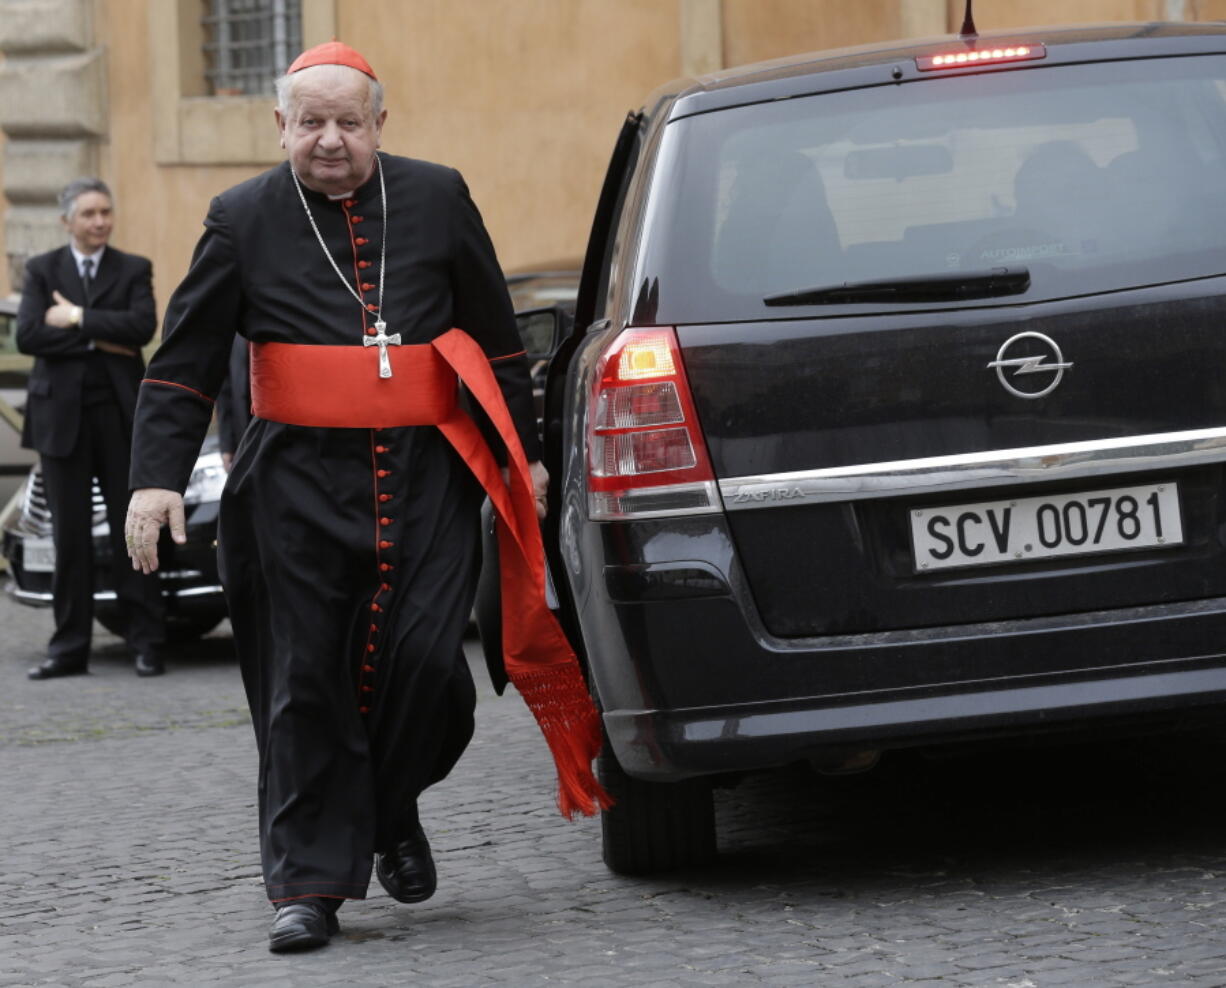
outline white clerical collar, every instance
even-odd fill
[[[86,254],[82,252],[76,247],[75,242],[70,241],[69,245],[79,274],[82,270],[82,262],[87,258],[92,261],[94,277],[96,276],[102,259],[106,249],[105,245],[101,246],[93,254]]]

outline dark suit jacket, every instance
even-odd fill
[[[130,433],[137,394],[144,370],[144,359],[92,350],[90,340],[106,340],[138,350],[150,341],[156,328],[156,311],[152,288],[152,268],[150,260],[107,247],[93,282],[91,305],[85,306],[83,286],[71,251],[67,245],[28,260],[17,321],[17,344],[20,351],[36,357],[29,379],[22,445],[47,456],[69,456],[76,441],[82,414],[82,399],[87,360],[102,361]],[[60,329],[44,324],[44,312],[56,302],[51,292],[56,291],[85,309],[83,327]]]

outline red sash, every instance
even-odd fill
[[[388,347],[392,377],[378,378],[378,352],[367,347],[258,343],[251,345],[251,381],[253,412],[259,418],[294,425],[361,429],[427,425],[438,427],[484,487],[497,515],[502,602],[502,641],[507,674],[533,713],[554,757],[559,779],[558,805],[565,816],[590,815],[613,804],[590,770],[601,744],[598,717],[573,650],[546,603],[544,555],[527,461],[505,401],[484,352],[470,336],[454,328],[428,344]],[[508,449],[509,487],[479,429],[456,402],[457,376],[485,411]]]

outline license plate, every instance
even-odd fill
[[[1183,538],[1177,483],[1165,483],[1086,492],[912,509],[910,515],[915,571],[926,572],[942,569],[1012,563],[1057,557],[1153,548],[1182,544]]]
[[[23,565],[25,570],[29,572],[54,572],[55,566],[55,550],[51,538],[34,538],[24,540],[23,551]]]

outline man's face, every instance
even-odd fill
[[[78,250],[86,254],[92,254],[107,243],[113,228],[113,207],[110,198],[101,192],[87,191],[77,197],[70,216],[61,218]]]
[[[316,192],[332,195],[350,192],[370,177],[386,111],[382,111],[377,118],[371,114],[369,83],[362,73],[344,66],[319,66],[303,70],[294,83],[293,98],[288,117],[276,112],[283,147],[287,150],[290,162],[303,183]]]

